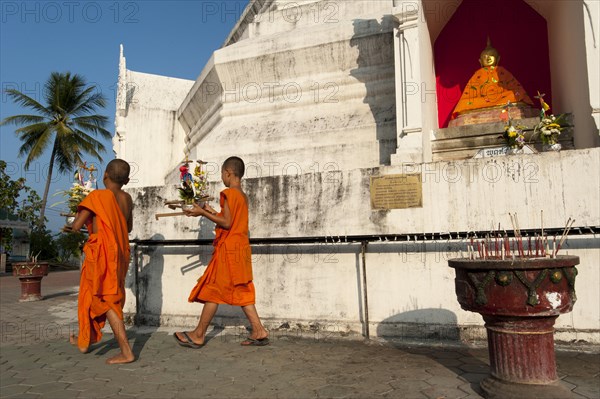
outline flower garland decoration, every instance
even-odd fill
[[[190,162],[187,158],[180,167],[180,186],[178,188],[180,199],[187,204],[191,204],[195,202],[199,202],[208,197],[208,184],[206,171],[204,171],[203,166],[207,163],[200,160],[196,161],[197,165],[195,166],[193,174],[190,171]]]
[[[505,141],[506,145],[510,148],[519,150],[523,148],[525,144],[525,138],[523,130],[526,127],[519,125],[515,125],[511,116],[510,115],[510,108],[516,106],[509,101],[503,108],[503,113],[507,113],[507,122],[504,128],[504,133],[502,137]]]
[[[87,195],[93,191],[96,181],[93,173],[97,170],[92,163],[88,168],[85,162],[77,168],[74,174],[74,181],[70,189],[58,192],[66,197],[66,200],[52,205],[52,206],[64,203],[66,202],[69,211],[69,215],[73,216],[77,213],[79,205]],[[85,174],[87,170],[88,176],[86,181],[85,179]]]
[[[558,142],[558,139],[561,133],[568,125],[565,120],[565,114],[556,115],[546,113],[551,107],[542,99],[546,94],[541,94],[538,90],[538,95],[534,97],[539,99],[541,108],[540,113],[540,122],[535,126],[533,138],[539,136],[541,141],[544,145],[556,150],[560,150],[561,146]]]

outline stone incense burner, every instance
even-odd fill
[[[44,276],[48,275],[49,264],[46,262],[30,261],[32,262],[16,262],[12,264],[14,276],[18,277],[21,283],[21,295],[19,301],[24,302],[35,301],[43,299],[41,292],[41,281]]]
[[[575,290],[576,266],[579,262],[579,257],[566,255],[553,257],[523,257],[503,260],[497,259],[450,259],[448,265],[456,270],[455,287],[458,300],[464,310],[480,313],[483,317],[487,333],[491,376],[481,382],[481,386],[487,398],[572,398],[571,391],[559,382],[556,370],[553,333],[555,320],[560,314],[570,312],[576,300]]]

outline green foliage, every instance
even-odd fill
[[[33,256],[37,256],[38,260],[52,260],[56,258],[58,253],[56,245],[52,238],[50,231],[45,229],[34,229],[30,235],[30,252]]]
[[[24,178],[20,178],[16,180],[12,180],[10,176],[6,172],[6,167],[7,165],[5,161],[0,160],[0,209],[4,209],[10,213],[14,213],[18,206],[18,200],[21,190],[26,188]]]
[[[86,239],[86,237],[83,233],[78,232],[74,233],[61,233],[57,236],[55,240],[57,252],[57,256],[56,259],[58,263],[68,263],[73,258],[78,258],[81,254],[81,248]]]
[[[0,160],[0,209],[9,215],[13,215],[24,221],[29,223],[32,228],[39,219],[40,211],[42,206],[40,198],[36,191],[27,186],[24,178],[13,180],[6,172],[7,165],[5,161]],[[12,248],[12,230],[8,228],[2,228],[2,246],[9,252]],[[46,218],[44,218],[44,223],[46,222]]]
[[[10,215],[16,216],[20,219],[29,223],[33,230],[30,234],[30,253],[35,256],[39,254],[38,259],[43,260],[55,260],[63,262],[80,255],[80,246],[85,240],[85,236],[81,233],[60,234],[55,241],[50,232],[43,227],[37,225],[42,202],[36,191],[27,186],[24,178],[13,180],[6,172],[7,165],[5,161],[0,160],[0,209]],[[2,228],[2,246],[9,252],[12,248],[12,228]]]
[[[193,189],[190,185],[186,185],[183,187],[179,187],[178,189],[179,195],[181,199],[187,202],[189,202],[193,201],[195,194],[194,190]]]
[[[33,190],[27,187],[28,191],[26,191],[26,197],[21,203],[17,211],[17,216],[22,220],[29,222],[33,228],[37,228],[37,224],[40,213],[42,201],[38,194]],[[44,223],[41,228],[43,229],[48,218],[44,218]]]

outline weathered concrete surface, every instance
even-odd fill
[[[600,226],[600,206],[597,201],[600,196],[600,148],[589,149],[421,164],[406,164],[377,168],[342,170],[332,165],[327,170],[301,174],[289,164],[279,163],[271,165],[274,172],[258,176],[254,167],[249,165],[243,185],[250,199],[250,230],[253,237],[273,237],[338,236],[368,234],[434,233],[489,230],[501,223],[504,229],[512,229],[508,212],[517,213],[521,229],[533,229],[542,227],[541,210],[544,228],[562,228],[569,217],[574,218],[579,226]],[[156,233],[169,238],[209,238],[213,227],[198,219],[175,218],[154,220],[154,213],[168,211],[163,205],[164,200],[176,198],[175,185],[130,190],[136,202],[137,220],[132,236],[146,240]],[[370,203],[370,177],[395,174],[420,174],[423,182],[423,207],[405,209],[373,210]],[[215,164],[209,175],[211,195],[216,199],[224,187],[220,180],[220,165]]]
[[[322,330],[361,333],[365,330],[364,291],[360,245],[343,243],[344,236],[355,234],[396,234],[480,231],[501,225],[503,229],[511,230],[509,212],[518,214],[521,229],[539,228],[542,209],[545,228],[561,228],[569,217],[575,218],[577,226],[600,226],[599,197],[600,149],[506,157],[321,173],[245,179],[244,187],[250,198],[250,237],[296,237],[325,235],[332,238],[329,244],[303,245],[255,246],[253,260],[258,308],[271,327],[284,324],[308,326],[318,324]],[[401,242],[384,242],[369,244],[366,255],[369,325],[372,335],[411,337],[432,335],[453,338],[485,338],[483,324],[479,315],[461,310],[454,293],[454,271],[447,266],[447,261],[466,249],[464,238],[417,242],[411,237],[401,237]],[[187,295],[203,272],[212,254],[211,247],[141,248],[139,296],[144,321],[152,323],[193,325],[200,306],[187,303]],[[578,300],[572,313],[560,317],[557,322],[557,341],[583,340],[599,344],[600,318],[600,272],[596,266],[599,255],[599,239],[582,231],[580,236],[570,236],[560,253],[578,255],[581,259],[576,287]],[[132,236],[141,239],[211,238],[214,225],[203,219],[180,217],[154,220],[153,213],[165,211],[162,201],[174,193],[174,188],[169,186],[130,191],[135,199],[137,223]],[[423,208],[371,211],[369,196],[369,178],[373,175],[420,172],[423,182]],[[234,308],[222,307],[216,321],[226,325],[242,315]],[[130,294],[126,309],[128,313],[135,313],[134,296]],[[211,188],[216,198],[222,186],[213,184]],[[130,278],[131,294],[137,288]]]

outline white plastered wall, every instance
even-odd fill
[[[345,235],[405,234],[400,242],[377,242],[367,245],[366,259],[369,324],[372,335],[442,334],[446,338],[455,338],[459,327],[471,338],[484,337],[480,315],[461,310],[454,292],[454,273],[447,265],[447,259],[460,256],[465,237],[423,242],[407,241],[406,234],[482,231],[501,223],[503,228],[510,229],[509,211],[518,214],[520,229],[539,229],[543,209],[545,228],[561,228],[569,217],[575,218],[577,226],[584,227],[578,236],[571,236],[561,252],[579,256],[581,261],[576,284],[577,300],[573,312],[559,317],[557,340],[579,339],[600,344],[600,302],[598,261],[600,257],[600,239],[588,233],[585,226],[600,226],[599,186],[595,183],[600,179],[600,149],[596,149],[452,162],[438,162],[416,166],[411,164],[372,169],[358,169],[327,175],[316,173],[297,176],[273,176],[245,180],[244,187],[250,198],[250,228],[252,237],[294,237],[326,235],[332,239],[326,244],[304,245],[254,246],[253,264],[259,312],[272,329],[286,323],[305,327],[317,323],[335,331],[360,334],[364,332],[365,307],[360,244],[343,244]],[[169,325],[195,325],[201,305],[187,303],[187,296],[207,265],[212,252],[209,246],[141,248],[140,279],[141,315],[151,321]],[[185,218],[153,219],[154,213],[164,211],[162,200],[170,190],[167,186],[131,190],[137,210],[136,218],[145,222],[136,225],[132,235],[140,239],[183,239],[212,238],[213,224],[203,219]],[[423,208],[371,211],[369,204],[369,176],[408,173],[421,173],[423,181]],[[238,309],[225,306],[219,311],[217,322],[226,325],[243,325],[243,316]],[[134,290],[129,289],[125,312],[135,313]],[[217,194],[222,185],[212,184],[210,189]],[[133,269],[128,282],[132,285]]]
[[[194,81],[191,81],[137,72],[126,70],[125,77],[119,76],[119,87],[124,89],[124,98],[123,109],[117,109],[117,134],[113,140],[116,156],[129,162],[131,166],[130,181],[127,187],[140,187],[164,184],[166,174],[179,162],[185,157],[184,150],[184,132],[176,118],[177,109],[192,86]]]

